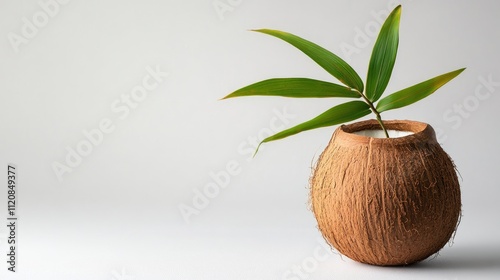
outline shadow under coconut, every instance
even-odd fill
[[[445,271],[464,272],[476,272],[478,271],[491,273],[494,272],[500,273],[500,244],[496,245],[479,245],[476,247],[454,247],[444,253],[431,257],[428,259],[413,265],[397,268],[405,269]]]

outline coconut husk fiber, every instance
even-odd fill
[[[377,265],[406,265],[423,260],[439,251],[449,240],[457,227],[461,210],[460,187],[453,162],[437,142],[433,128],[428,124],[411,121],[384,121],[386,129],[412,132],[413,134],[398,138],[376,138],[358,135],[353,132],[368,130],[380,130],[380,125],[374,119],[341,126],[336,129],[328,145],[319,158],[311,179],[311,205],[320,230],[327,242],[342,254],[359,262]]]

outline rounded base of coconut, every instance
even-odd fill
[[[384,266],[408,265],[425,259],[439,251],[450,239],[457,226],[461,209],[460,187],[453,162],[437,142],[434,131],[429,124],[410,121],[384,121],[385,125],[388,129],[411,132],[410,135],[397,138],[374,138],[354,133],[365,130],[379,130],[380,126],[375,119],[342,126],[335,131],[329,144],[320,157],[311,179],[311,205],[320,230],[327,242],[345,256],[362,263]]]

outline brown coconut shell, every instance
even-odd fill
[[[354,134],[353,132],[365,130],[380,130],[380,125],[374,119],[341,126],[336,129],[328,145],[320,157],[311,179],[311,205],[320,230],[327,242],[344,255],[359,262],[377,265],[406,265],[423,260],[439,251],[449,240],[457,227],[461,210],[461,197],[459,183],[452,160],[437,142],[433,128],[428,124],[412,121],[384,121],[385,126],[390,130],[409,131],[414,134],[398,138],[375,138]]]

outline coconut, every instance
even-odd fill
[[[374,119],[341,126],[336,129],[328,145],[319,158],[311,179],[311,206],[317,221],[319,229],[327,242],[341,253],[354,260],[364,263],[378,265],[406,265],[423,260],[439,251],[451,238],[457,226],[461,210],[461,197],[459,183],[453,162],[437,142],[433,128],[428,124],[412,121],[384,121],[386,128],[400,134],[392,138],[381,138],[369,137],[376,131],[380,131],[380,125]]]

